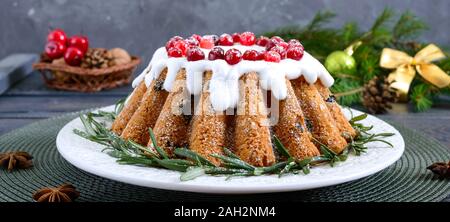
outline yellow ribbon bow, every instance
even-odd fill
[[[383,49],[380,60],[380,67],[391,69],[397,69],[388,76],[388,80],[393,81],[390,87],[397,89],[400,95],[400,99],[404,101],[406,100],[410,85],[414,78],[417,71],[425,80],[440,88],[443,88],[450,85],[450,76],[437,66],[429,62],[444,58],[445,58],[445,54],[434,44],[430,44],[421,50],[413,57],[410,56],[404,52],[388,48]]]

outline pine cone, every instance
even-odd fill
[[[376,76],[367,83],[364,87],[363,95],[363,99],[362,104],[363,102],[364,107],[368,109],[369,113],[375,114],[379,114],[387,112],[387,109],[392,109],[391,103],[395,102],[397,101],[397,97],[396,93],[394,89],[390,87],[390,82],[384,77],[380,77]]]
[[[107,49],[101,48],[89,48],[84,57],[83,58],[81,65],[82,68],[91,68],[89,69],[98,68],[105,68],[109,67],[109,63],[113,59],[111,55],[108,51]]]

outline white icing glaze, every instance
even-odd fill
[[[186,84],[188,91],[192,94],[197,95],[201,93],[202,87],[202,80],[204,71],[211,70],[213,74],[209,87],[210,97],[213,108],[217,111],[224,111],[225,109],[235,107],[239,99],[239,79],[244,73],[254,72],[258,73],[261,87],[265,90],[270,90],[275,98],[279,100],[285,99],[287,95],[287,91],[285,79],[295,79],[303,76],[308,83],[313,84],[319,79],[325,87],[329,87],[335,82],[332,77],[320,62],[305,51],[303,58],[299,61],[288,59],[281,60],[280,63],[275,63],[263,61],[247,61],[243,60],[239,63],[235,65],[229,65],[225,60],[218,60],[210,61],[206,59],[198,61],[188,62],[185,57],[179,58],[168,58],[165,47],[160,47],[154,54],[148,66],[132,83],[134,88],[143,80],[148,87],[153,80],[157,78],[163,69],[167,67],[167,74],[163,86],[165,90],[170,91],[180,69],[185,68],[186,72]],[[256,45],[252,46],[245,46],[237,44],[233,46],[220,46],[226,51],[231,48],[235,48],[241,51],[242,53],[249,49],[252,49],[263,52],[264,48]],[[207,57],[210,50],[202,49]]]

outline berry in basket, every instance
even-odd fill
[[[46,44],[39,63],[34,64],[33,68],[40,71],[47,86],[57,89],[87,92],[98,91],[104,89],[113,88],[130,82],[130,78],[136,66],[140,63],[140,59],[135,56],[131,56],[126,50],[119,48],[108,49],[102,48],[91,48],[88,36],[78,35],[74,35],[70,37],[61,29],[55,29],[48,34]]]

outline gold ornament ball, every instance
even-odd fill
[[[330,73],[334,75],[341,73],[350,74],[351,74],[355,73],[356,69],[356,62],[354,58],[350,55],[343,51],[335,51],[328,55],[325,61],[325,66]]]

